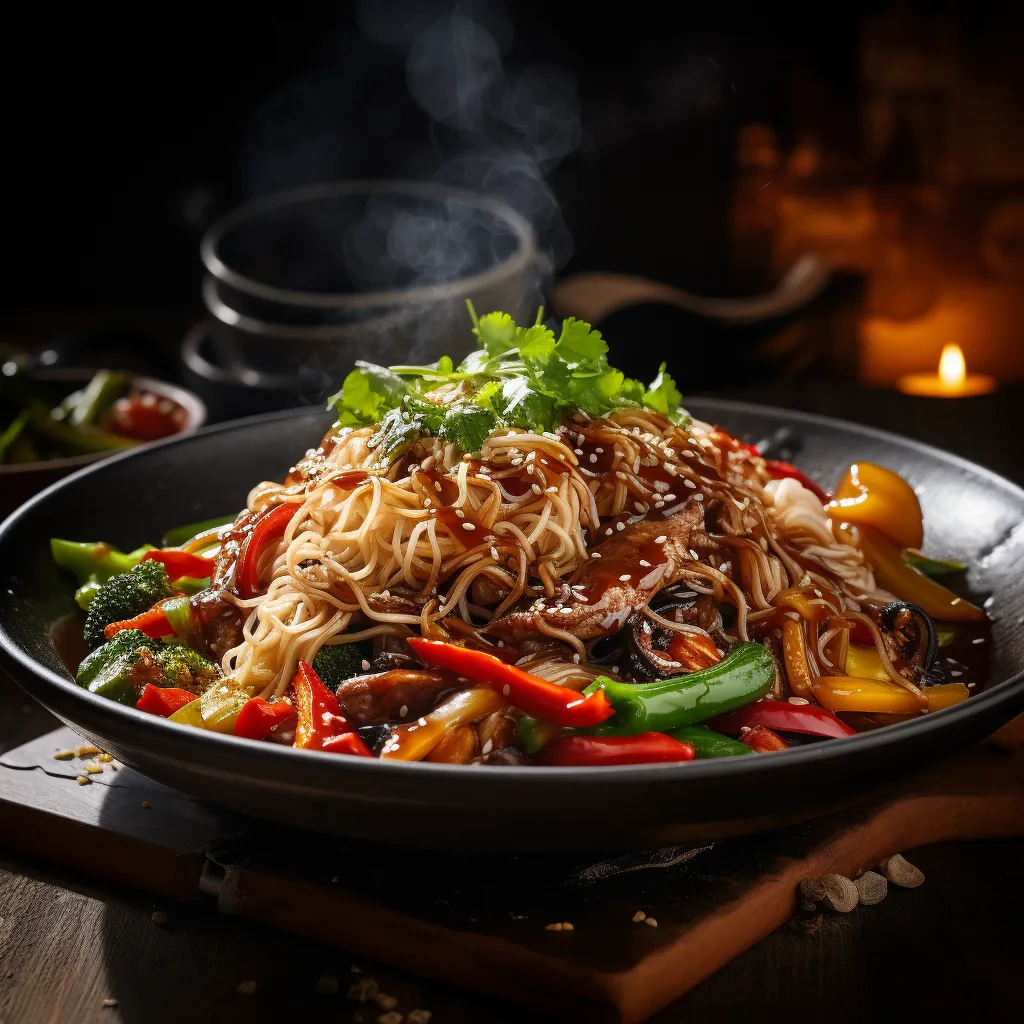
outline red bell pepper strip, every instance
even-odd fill
[[[236,721],[234,729],[234,735],[255,740],[264,740],[275,726],[297,715],[296,708],[290,703],[281,701],[273,703],[255,696],[243,705]]]
[[[611,717],[615,712],[602,689],[586,696],[526,672],[490,654],[442,642],[413,637],[407,641],[425,663],[450,670],[499,692],[513,705],[527,714],[561,726],[582,727],[596,725]]]
[[[537,758],[538,763],[550,766],[602,766],[691,761],[696,756],[693,744],[679,741],[663,733],[648,732],[630,736],[561,736],[551,741]]]
[[[293,745],[298,748],[369,756],[373,755],[346,718],[335,696],[321,680],[312,667],[303,661],[299,661],[292,685],[298,718]]]
[[[108,640],[123,629],[138,629],[151,638],[159,638],[173,634],[175,631],[162,607],[158,605],[132,618],[108,624],[104,629],[104,635]]]
[[[794,478],[805,487],[813,492],[824,505],[830,500],[829,494],[815,481],[802,472],[799,468],[785,461],[768,459],[765,464],[769,474],[774,479]]]
[[[143,689],[136,706],[139,710],[163,717],[169,717],[182,707],[196,700],[196,695],[183,688],[161,687],[148,682]]]
[[[818,706],[807,704],[792,704],[787,701],[766,699],[739,708],[716,717],[705,723],[714,731],[735,735],[745,727],[763,726],[774,730],[807,734],[821,737],[838,738],[857,735],[856,731],[836,717],[832,712]]]
[[[202,579],[211,577],[214,571],[215,565],[214,560],[183,551],[169,550],[150,550],[142,557],[141,561],[151,560],[160,562],[164,565],[171,580],[187,577]]]
[[[289,523],[298,510],[299,505],[294,503],[274,505],[258,517],[249,535],[243,543],[237,560],[235,581],[236,591],[241,598],[246,599],[257,596],[260,592],[258,569],[260,558],[269,545],[283,536]]]
[[[740,735],[740,741],[758,753],[768,753],[788,749],[789,744],[770,729],[759,725]]]

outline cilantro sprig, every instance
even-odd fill
[[[344,380],[341,390],[330,398],[328,407],[336,410],[341,426],[381,425],[371,442],[386,458],[393,457],[424,433],[452,442],[462,453],[478,453],[485,438],[496,428],[510,426],[548,432],[579,409],[596,418],[623,407],[648,408],[664,415],[676,424],[685,425],[690,418],[680,404],[682,396],[664,363],[650,386],[627,376],[607,363],[608,346],[598,330],[575,318],[564,319],[558,336],[542,322],[542,309],[533,325],[518,326],[508,314],[497,311],[478,318],[470,305],[470,314],[480,347],[456,366],[447,355],[431,365],[383,367],[360,360]]]

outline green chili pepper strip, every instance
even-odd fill
[[[726,658],[710,667],[687,675],[644,684],[623,683],[601,676],[583,691],[586,696],[602,688],[615,713],[610,719],[587,730],[592,735],[633,735],[646,732],[670,732],[683,726],[695,724],[758,699],[766,694],[775,680],[776,666],[773,656],[764,646],[756,643],[742,643]]]
[[[173,528],[168,530],[163,537],[163,546],[168,548],[181,546],[201,534],[229,525],[234,522],[235,516],[221,516],[199,522]]]
[[[697,724],[682,727],[672,731],[670,735],[681,742],[688,743],[694,747],[696,758],[700,759],[752,754],[753,750],[748,746],[727,736],[713,731],[706,726]]]

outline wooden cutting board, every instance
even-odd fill
[[[81,746],[82,741],[67,729],[59,729],[0,757],[0,844],[22,853],[179,900],[212,902],[217,909],[336,945],[348,951],[572,1020],[635,1022],[657,1011],[794,915],[798,880],[832,871],[852,876],[890,854],[934,841],[1024,834],[1024,716],[987,743],[831,817],[794,827],[703,846],[677,846],[602,859],[561,854],[493,857],[462,857],[349,842],[278,828],[204,806],[125,767],[86,776],[84,769],[96,756],[55,761],[54,752]],[[898,891],[888,898],[914,899],[914,891]],[[549,930],[546,926],[567,921],[573,929]],[[658,926],[633,920],[640,910]]]

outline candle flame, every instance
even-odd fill
[[[939,362],[938,375],[944,386],[948,388],[956,388],[962,386],[966,379],[966,365],[964,355],[960,347],[955,344],[947,344],[943,348]]]

